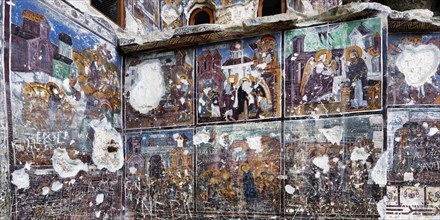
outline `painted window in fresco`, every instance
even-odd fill
[[[284,134],[286,155],[285,170],[287,177],[285,188],[285,211],[287,215],[307,217],[330,216],[337,218],[347,217],[354,218],[371,218],[377,215],[377,202],[382,199],[381,190],[378,184],[386,184],[386,155],[382,157],[383,143],[383,121],[381,115],[373,115],[369,116],[358,116],[330,119],[304,120],[289,121],[285,122]],[[377,169],[382,166],[382,173]]]
[[[440,34],[393,34],[389,36],[388,53],[388,76],[387,105],[419,105],[440,104]]]
[[[439,152],[440,133],[438,132],[440,127],[440,110],[431,108],[410,108],[394,109],[388,109],[388,141],[389,161],[387,194],[389,199],[387,203],[387,212],[390,218],[415,218],[420,215],[429,216],[436,215],[439,206],[440,190],[438,186],[439,182]],[[396,210],[392,212],[389,210]]]
[[[382,27],[380,18],[373,18],[364,20],[292,30],[285,33],[285,116],[319,115],[324,114],[331,115],[349,112],[358,112],[382,109],[382,61]]]
[[[271,118],[276,118],[281,116],[281,67],[280,69],[281,49],[280,34],[274,34],[260,37],[242,39],[198,47],[196,51],[197,99],[197,115],[198,123],[206,123],[224,121],[241,121]]]
[[[193,129],[184,129],[180,130],[170,130],[147,132],[136,132],[128,133],[126,137],[126,155],[125,167],[126,171],[125,192],[126,196],[125,198],[126,218],[140,219],[161,218],[171,219],[186,216],[190,216],[193,211],[193,192],[193,179],[194,175],[193,164]]]
[[[193,70],[194,50],[180,50],[156,54],[146,54],[127,58],[125,79],[126,99],[126,129],[132,129],[150,127],[164,127],[184,125],[192,125],[194,122],[193,110],[194,84]]]
[[[281,122],[267,122],[260,123],[238,124],[197,128],[194,140],[197,155],[196,164],[197,175],[196,194],[197,211],[201,213],[216,213],[221,212],[225,213],[256,214],[280,213],[281,198],[280,193],[281,181],[277,178],[281,173]]]
[[[123,160],[122,140],[116,129],[121,129],[121,111],[120,58],[112,45],[81,26],[73,22],[39,1],[17,1],[12,8],[10,36],[11,40],[11,72],[9,73],[11,92],[13,135],[12,145],[14,149],[12,169],[14,169],[12,181],[14,185],[13,208],[13,219],[32,218],[48,219],[53,218],[71,218],[83,219],[101,217],[115,218],[121,215],[122,173],[110,167],[102,170],[98,164],[97,145],[107,146],[116,158]],[[103,130],[114,135],[109,139],[103,135]],[[24,185],[22,177],[29,177],[28,186]],[[104,197],[104,203],[98,198]],[[114,166],[122,166],[123,162]]]

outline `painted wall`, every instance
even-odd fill
[[[76,5],[80,10],[71,7],[72,1],[45,0],[41,1],[23,0],[4,5],[6,22],[0,26],[6,33],[1,42],[0,127],[0,219],[193,219],[236,218],[240,219],[307,218],[373,218],[396,219],[422,217],[429,219],[438,218],[439,200],[439,172],[438,151],[440,136],[439,109],[439,35],[434,33],[418,34],[388,34],[386,19],[376,17],[355,21],[301,28],[265,35],[166,51],[158,53],[138,53],[122,57],[117,53],[115,27],[85,5]],[[140,23],[132,30],[141,33],[186,25],[188,9],[201,6],[191,1],[133,1],[125,1],[135,22]],[[216,13],[250,10],[256,13],[253,1],[215,1]],[[320,1],[308,2],[322,10],[332,7]],[[289,6],[306,5],[308,1],[294,1]]]
[[[122,214],[122,186],[123,146],[121,133],[121,58],[117,52],[112,40],[99,35],[67,17],[43,1],[17,1],[8,12],[11,24],[7,37],[10,50],[10,67],[5,73],[8,82],[5,86],[10,87],[8,99],[11,122],[8,127],[13,131],[9,133],[10,143],[12,198],[11,202],[13,219],[31,218],[107,218],[119,218]]]

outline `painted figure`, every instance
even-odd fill
[[[350,87],[350,93],[351,107],[356,109],[362,107],[368,106],[367,99],[368,99],[367,78],[368,69],[365,61],[361,58],[362,54],[362,49],[357,46],[352,46],[347,48],[346,52],[347,66],[347,76]]]
[[[300,91],[304,101],[305,100],[312,103],[321,101],[329,98],[332,92],[333,81],[333,77],[336,71],[337,67],[336,61],[332,58],[331,52],[328,50],[321,50],[316,53],[315,57],[310,57],[304,69],[304,74],[301,83]]]
[[[56,126],[58,121],[58,117],[61,122],[61,129],[65,129],[65,124],[63,108],[61,101],[60,92],[56,86],[51,84],[49,87],[49,94],[50,92],[48,107],[48,119],[49,121],[48,126],[50,130],[54,130]]]

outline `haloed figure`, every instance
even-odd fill
[[[347,77],[349,81],[350,87],[350,93],[351,107],[356,109],[361,107],[365,107],[368,105],[367,101],[368,97],[367,80],[368,69],[365,61],[361,58],[362,54],[362,49],[357,46],[352,46],[347,48],[346,55],[348,72],[347,70]]]
[[[48,128],[51,130],[55,129],[56,126],[59,118],[61,124],[61,129],[65,129],[65,124],[63,108],[60,95],[60,92],[56,86],[50,84],[49,89],[49,93],[50,93],[48,105]]]

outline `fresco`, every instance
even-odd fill
[[[186,26],[187,22],[187,17],[184,11],[187,6],[188,6],[189,0],[161,0],[161,13],[162,29],[174,29],[178,27]]]
[[[264,123],[251,123],[197,128],[194,140],[197,155],[196,164],[197,177],[196,184],[196,195],[197,211],[203,213],[236,213],[240,214],[259,213],[279,213],[281,206],[281,198],[280,193],[281,181],[277,178],[281,173],[281,122],[266,122]]]
[[[388,53],[388,76],[387,105],[415,105],[440,104],[440,34],[427,34],[423,35],[411,34],[393,34],[389,36]]]
[[[185,125],[191,125],[194,123],[193,108],[193,99],[194,83],[193,70],[194,50],[180,50],[157,54],[141,55],[127,58],[127,68],[125,77],[126,101],[126,129],[150,127],[163,127]]]
[[[127,154],[125,163],[126,175],[125,192],[126,196],[125,205],[127,218],[136,218],[140,219],[151,218],[175,219],[190,215],[193,211],[193,179],[194,175],[193,164],[193,129],[183,129],[179,130],[170,130],[147,132],[136,132],[128,133],[126,137],[126,150]]]
[[[375,167],[381,157],[383,148],[383,121],[381,115],[372,115],[368,116],[357,116],[331,119],[305,120],[289,121],[285,122],[285,170],[287,177],[285,189],[285,210],[288,215],[313,217],[322,216],[333,216],[337,218],[347,217],[358,218],[371,218],[377,214],[376,202],[382,199],[381,194],[382,190],[376,182],[384,185],[387,181],[384,174],[381,182],[377,177]],[[382,160],[383,167],[386,171],[386,155]]]
[[[4,68],[3,59],[0,59],[0,123],[0,185],[0,219],[7,219],[10,215],[9,211],[10,209],[10,203],[9,168],[9,155],[8,138],[7,119],[7,115],[5,93]],[[0,57],[3,58],[3,38],[3,10],[0,13]],[[3,2],[0,2],[0,8],[3,8]]]
[[[285,116],[291,116],[331,114],[377,110],[381,109],[382,83],[382,37],[381,20],[377,18],[369,19],[293,30],[285,32],[285,98]]]
[[[128,10],[127,12],[131,14],[135,19],[138,24],[143,28],[139,34],[145,34],[154,31],[160,30],[159,11],[159,0],[127,0],[125,4]]]
[[[310,16],[317,15],[329,10],[330,9],[339,5],[343,5],[341,0],[288,0],[287,2],[289,7],[293,9],[298,12],[303,13]]]
[[[440,135],[439,131],[440,125],[440,109],[424,108],[406,108],[404,109],[388,109],[388,146],[389,156],[388,181],[387,194],[389,199],[386,210],[387,218],[412,218],[424,216],[430,218],[438,213],[440,193],[439,182],[439,147]]]
[[[198,47],[196,51],[197,99],[197,114],[198,123],[205,123],[223,121],[244,121],[248,120],[281,117],[281,70],[280,66],[281,54],[281,49],[280,34],[264,35],[266,36],[231,41]]]
[[[242,3],[246,1],[244,0],[215,0],[216,5],[220,7],[233,5],[238,3]]]
[[[105,217],[110,218],[118,217],[121,213],[122,172],[118,171],[123,165],[122,138],[117,130],[121,130],[120,58],[113,45],[93,34],[39,1],[17,1],[11,12],[11,69],[9,73],[11,92],[13,136],[12,145],[15,153],[11,157],[14,162],[11,168],[14,193],[13,198],[13,219],[30,218],[69,218],[75,213],[74,219],[95,218]]]

